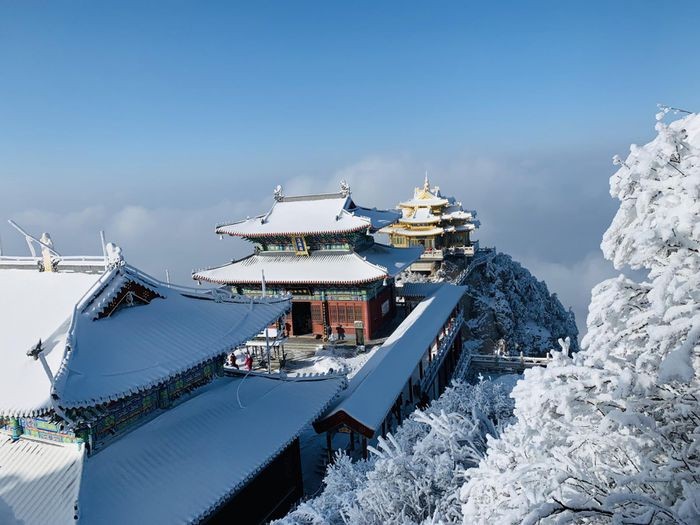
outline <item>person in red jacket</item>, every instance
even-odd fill
[[[253,363],[253,359],[252,355],[248,352],[246,352],[245,359],[245,367],[248,371],[252,370]]]

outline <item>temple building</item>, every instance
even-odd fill
[[[329,404],[346,383],[342,376],[290,379],[279,376],[230,377],[223,374],[225,355],[286,314],[290,307],[290,296],[241,297],[222,289],[192,289],[161,282],[125,262],[118,247],[106,244],[105,257],[63,258],[42,240],[42,254],[29,257],[0,257],[0,320],[0,368],[4,372],[0,387],[0,523],[48,524],[150,523],[155,524],[217,522],[264,523],[283,514],[303,495],[299,435]]]
[[[381,229],[381,233],[389,235],[391,246],[400,247],[420,246],[425,249],[419,261],[411,266],[411,271],[426,273],[433,273],[438,270],[445,259],[451,257],[473,257],[475,248],[469,234],[478,227],[478,222],[474,220],[475,212],[465,211],[462,206],[454,197],[446,197],[441,194],[438,186],[431,187],[427,174],[423,186],[415,188],[413,198],[407,201],[401,202],[397,208],[402,213],[398,221]]]
[[[339,444],[338,439],[345,435],[350,441],[348,449],[354,450],[355,436],[360,438],[362,456],[366,459],[368,444],[376,445],[377,438],[395,430],[402,420],[418,406],[425,406],[432,400],[438,398],[449,384],[455,369],[459,366],[463,348],[464,311],[462,303],[466,288],[446,283],[431,283],[431,288],[423,287],[423,297],[392,334],[349,381],[348,388],[341,393],[322,416],[313,423],[317,433],[326,433],[327,447],[330,462]],[[343,449],[346,442],[340,439]]]
[[[398,212],[360,207],[353,202],[349,186],[343,182],[339,193],[296,196],[284,196],[280,186],[275,191],[273,204],[269,212],[252,218],[217,226],[216,234],[241,237],[255,244],[254,254],[226,265],[193,272],[193,279],[227,286],[237,293],[258,296],[265,290],[292,294],[292,310],[286,328],[289,335],[343,336],[347,334],[372,340],[386,321],[395,315],[395,299],[394,278],[420,257],[422,247],[399,248],[376,243],[372,234],[394,223],[401,216]]]

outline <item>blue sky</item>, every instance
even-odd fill
[[[357,199],[369,205],[390,205],[407,196],[427,168],[443,189],[479,211],[483,224],[481,242],[514,254],[576,309],[581,324],[590,284],[612,272],[599,258],[597,244],[617,205],[606,194],[612,153],[625,153],[630,143],[651,140],[657,101],[693,110],[700,107],[700,73],[695,56],[699,40],[696,29],[700,5],[693,2],[512,2],[472,4],[452,2],[257,2],[246,5],[227,2],[0,2],[0,217],[16,217],[35,230],[51,230],[67,250],[88,250],[95,231],[105,227],[136,261],[155,273],[166,265],[184,281],[193,266],[215,264],[246,251],[245,245],[216,242],[211,224],[263,210],[276,183],[306,191],[334,186],[341,176],[350,179]],[[6,226],[0,226],[6,250],[22,248]]]

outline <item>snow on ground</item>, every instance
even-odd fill
[[[346,371],[349,379],[353,377],[380,347],[382,345],[378,345],[363,353],[357,353],[354,347],[337,346],[336,348],[319,346],[314,355],[306,359],[300,360],[295,363],[290,373],[299,374],[309,373],[318,374],[324,374],[330,372],[339,372]]]
[[[517,382],[524,377],[520,374],[504,374],[489,380],[495,385],[499,385],[509,396],[515,386]]]

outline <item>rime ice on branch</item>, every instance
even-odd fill
[[[602,242],[603,253],[619,268],[625,265],[649,270],[648,282],[637,283],[623,276],[605,281],[594,288],[587,322],[589,331],[582,343],[584,351],[571,357],[560,352],[546,369],[530,369],[514,390],[516,423],[491,444],[488,456],[470,476],[461,493],[465,523],[548,523],[585,520],[619,523],[700,523],[700,458],[697,447],[700,430],[700,348],[698,341],[700,334],[700,115],[691,115],[668,125],[658,121],[656,139],[641,147],[633,145],[627,160],[615,159],[620,168],[611,178],[611,194],[622,203]]]

